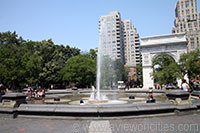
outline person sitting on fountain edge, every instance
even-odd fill
[[[184,92],[185,91],[190,92],[190,88],[188,84],[184,78],[182,81],[182,85],[181,86]]]

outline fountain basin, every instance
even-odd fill
[[[89,99],[88,102],[89,103],[94,104],[105,103],[109,101],[107,100],[99,100],[95,99],[93,100]]]
[[[188,100],[189,98],[190,93],[189,95],[189,93],[181,90],[176,90],[174,91],[166,92],[166,95],[169,100],[177,100],[175,99],[180,98],[182,100]]]
[[[2,96],[2,102],[1,106],[10,107],[12,108],[17,107],[21,104],[24,103],[26,103],[26,100],[25,100],[27,96],[25,94],[19,93],[9,93]]]
[[[150,103],[148,104],[124,104],[118,105],[118,104],[110,106],[111,105],[67,105],[65,104],[55,105],[29,104],[21,104],[19,108],[17,109],[18,115],[25,115],[44,116],[59,116],[76,117],[74,118],[81,117],[106,117],[125,116],[132,116],[154,114],[168,112],[173,112],[176,108],[176,106],[170,103]]]

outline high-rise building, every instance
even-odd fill
[[[124,52],[123,27],[120,14],[118,11],[113,11],[109,13],[111,14],[105,15],[100,17],[99,24],[99,42],[103,45],[101,49],[101,53],[102,51],[104,55],[110,55],[110,57],[117,59],[121,59],[122,62],[125,63],[124,56]]]
[[[186,33],[186,35],[188,42],[188,51],[195,50],[193,49],[200,48],[200,14],[197,10],[197,1],[195,0],[178,0],[175,7],[175,15],[176,17],[174,22],[174,26],[172,32],[175,33]]]
[[[105,55],[111,55],[109,56],[114,57],[117,59],[121,59],[125,65],[126,64],[128,66],[136,66],[136,64],[140,63],[141,57],[140,51],[139,48],[140,43],[139,40],[139,35],[136,30],[136,29],[132,24],[130,19],[124,20],[122,20],[119,12],[117,11],[113,11],[109,13],[111,14],[105,15],[100,17],[99,24],[99,38],[102,45],[103,43],[103,47],[102,50]]]
[[[136,30],[136,29],[131,22],[131,20],[129,19],[125,19],[127,20],[122,20],[124,27],[124,48],[125,62],[127,66],[135,66],[135,65],[140,63],[141,60],[140,47],[139,35]]]
[[[136,29],[132,24],[130,19],[125,19],[127,20],[121,20],[123,21],[124,29],[124,52],[125,60],[125,64],[129,69],[130,70],[129,75],[129,80],[131,80],[135,78],[136,78],[136,68],[135,70],[137,63],[138,65],[141,61],[140,46],[139,35],[136,30]]]

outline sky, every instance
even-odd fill
[[[73,47],[79,48],[83,51],[88,51],[89,49],[98,47],[98,23],[100,16],[107,15],[111,11],[119,11],[122,19],[131,19],[133,24],[136,28],[141,37],[165,34],[170,34],[174,23],[175,13],[174,9],[177,0],[0,0],[0,32],[15,31],[26,40],[30,40],[37,41],[47,40],[51,38],[55,44],[61,45],[69,45]],[[200,10],[200,0],[197,0],[198,6],[198,10]]]

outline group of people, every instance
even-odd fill
[[[199,82],[194,82],[193,80],[189,80],[189,84],[184,78],[182,81],[181,87],[183,91],[192,92],[194,90],[199,90],[200,88]]]
[[[200,86],[195,84],[190,80],[189,83],[184,79],[182,79],[181,88],[184,92],[185,91],[190,92],[196,88],[200,87]],[[154,85],[155,89],[159,89],[157,90],[165,88],[168,86],[163,84],[161,86],[159,83],[155,83]],[[179,84],[177,83],[173,85],[172,86],[172,87],[177,88],[179,88],[177,84]]]
[[[36,90],[38,89],[33,89],[32,87],[28,87],[27,94],[28,97],[32,97],[36,98],[40,97],[44,98],[45,96],[45,88],[40,89]]]

